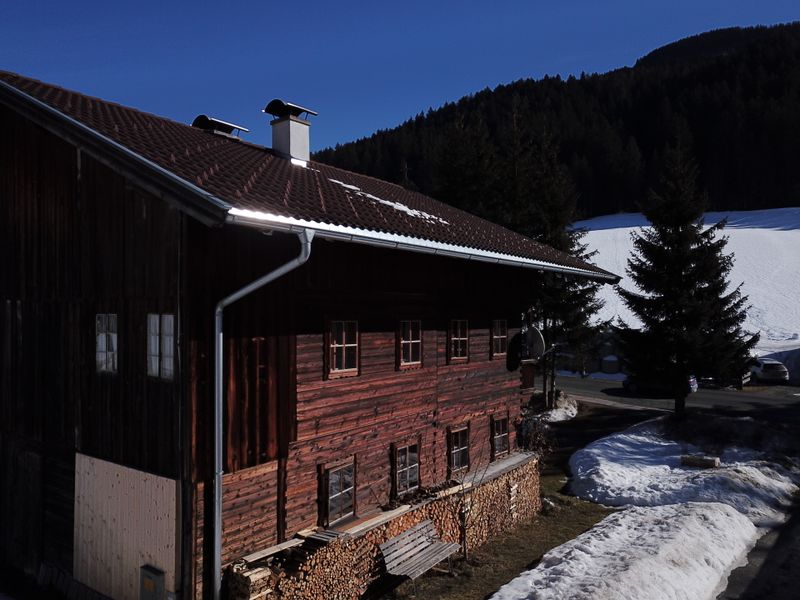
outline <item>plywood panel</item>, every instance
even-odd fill
[[[139,596],[139,568],[146,564],[164,571],[167,591],[176,591],[179,578],[178,566],[179,482],[84,455],[79,453],[76,457],[74,548],[74,578],[110,597],[121,600],[136,600]]]

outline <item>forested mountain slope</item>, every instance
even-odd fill
[[[316,153],[316,160],[393,181],[493,220],[513,226],[511,215],[527,202],[534,202],[530,181],[535,169],[536,142],[543,135],[552,138],[576,188],[580,218],[636,209],[657,176],[665,146],[679,137],[688,142],[700,167],[700,185],[708,190],[710,210],[739,210],[800,205],[800,57],[800,23],[767,28],[727,29],[702,34],[659,48],[638,61],[634,67],[563,80],[558,77],[521,81],[482,91],[361,140]]]

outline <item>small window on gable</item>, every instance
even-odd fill
[[[329,370],[331,374],[356,374],[358,370],[358,321],[332,321],[330,329],[329,364]]]
[[[509,447],[508,418],[494,418],[493,416],[491,425],[492,429],[492,459],[494,460],[508,453]]]
[[[395,490],[398,497],[418,489],[419,487],[419,456],[417,443],[410,445],[396,448],[395,453]]]
[[[174,378],[174,314],[148,314],[147,321],[148,334],[147,347],[147,372],[148,376],[169,380]]]
[[[118,329],[117,314],[96,314],[96,369],[98,373],[116,373],[118,365],[118,350],[117,341]]]
[[[422,360],[421,320],[405,320],[400,322],[400,365],[405,366],[420,365]]]
[[[330,525],[355,513],[354,495],[355,483],[355,464],[351,462],[338,468],[332,468],[325,471],[326,499],[326,525]]]
[[[504,356],[507,354],[508,344],[507,320],[493,320],[492,325],[492,356]]]
[[[448,436],[449,456],[448,465],[451,476],[469,469],[469,430],[467,426],[450,429]]]
[[[456,361],[468,360],[469,345],[468,324],[468,320],[451,320],[450,324],[449,347],[449,356],[451,360]]]

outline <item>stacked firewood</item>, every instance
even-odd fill
[[[353,536],[347,535],[323,543],[312,539],[256,563],[231,567],[225,575],[231,600],[281,599],[290,598],[300,600],[357,600],[383,572],[379,545],[426,519],[432,520],[442,541],[462,543],[465,530],[467,544],[470,550],[484,543],[492,536],[513,526],[518,520],[532,518],[540,509],[538,466],[534,461],[522,467],[479,486],[453,491],[421,504],[385,523]]]

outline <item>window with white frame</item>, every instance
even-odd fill
[[[354,514],[354,489],[355,485],[354,480],[354,464],[353,462],[337,468],[333,468],[326,471],[327,489],[327,524],[329,525],[337,521]]]
[[[504,356],[507,354],[508,344],[508,338],[507,321],[503,319],[501,320],[493,320],[492,325],[492,356]]]
[[[118,365],[118,350],[117,341],[118,329],[117,314],[96,314],[96,369],[98,373],[116,373]]]
[[[169,380],[174,378],[174,314],[148,314],[147,319],[148,338],[147,343],[147,372],[148,376]]]
[[[493,460],[508,453],[509,447],[508,418],[496,418],[492,418],[492,450]]]
[[[398,497],[418,489],[419,485],[419,456],[417,443],[409,445],[397,448],[395,454],[395,464],[396,468],[395,479],[395,488]]]
[[[468,320],[451,320],[450,325],[450,360],[466,360],[468,357],[469,336],[468,335]]]
[[[469,468],[469,430],[467,426],[451,429],[449,433],[449,466],[451,475]]]
[[[358,325],[357,321],[332,321],[330,329],[330,364],[329,369],[332,374],[340,373],[349,374],[355,374],[358,370]]]
[[[421,321],[417,320],[403,320],[400,325],[400,366],[421,365],[421,347],[422,343],[421,336]]]

